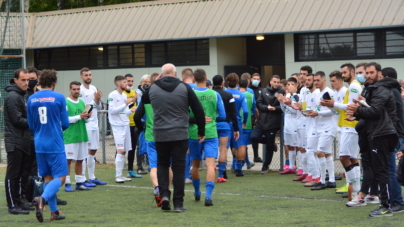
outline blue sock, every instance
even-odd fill
[[[211,196],[212,198],[212,193],[215,186],[215,184],[214,183],[210,181],[206,181],[205,185],[206,187],[206,197],[204,197],[208,199],[212,199]]]
[[[218,177],[222,178],[223,177],[223,173],[226,167],[226,164],[223,162],[219,162],[218,169]]]
[[[241,170],[243,165],[243,161],[241,161],[237,160],[236,165],[236,170]]]
[[[189,155],[190,157],[189,152],[187,155],[186,153],[186,158],[185,173],[185,179],[191,179],[190,174],[190,159]]]
[[[58,211],[57,204],[56,193],[55,195],[50,198],[49,197],[48,204],[51,212],[53,212]]]
[[[234,170],[235,169],[236,170],[237,169],[236,166],[236,161],[237,163],[235,156],[233,159],[232,165]]]
[[[285,161],[285,165],[291,165],[289,163],[289,159],[286,159]]]
[[[192,184],[193,184],[195,190],[194,195],[199,195],[201,194],[200,187],[200,179],[196,179],[198,180],[192,180]]]
[[[56,194],[59,190],[59,189],[62,185],[62,181],[58,178],[56,178],[54,179],[48,183],[44,183],[44,191],[41,196],[47,201],[49,202],[50,198],[51,198],[54,196],[56,196]]]
[[[248,156],[248,153],[246,153],[245,162],[247,165],[251,165],[251,163]]]

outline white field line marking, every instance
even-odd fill
[[[213,194],[221,195],[236,196],[252,197],[269,198],[283,199],[302,200],[314,201],[333,202],[337,202],[339,203],[344,202],[345,204],[345,201],[336,200],[322,199],[309,198],[297,197],[278,196],[264,195],[247,195],[243,194],[227,193],[223,193],[213,192]],[[154,190],[150,187],[144,187],[132,186],[118,185],[114,185],[108,184],[104,186],[107,186],[121,188],[128,188],[141,189]],[[195,192],[192,190],[185,190],[185,192]],[[204,193],[206,192],[202,191],[200,192]]]

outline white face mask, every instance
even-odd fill
[[[41,91],[41,86],[38,86],[36,87],[38,91]]]
[[[129,90],[129,89],[133,89],[133,86],[130,87],[130,86],[125,87]]]

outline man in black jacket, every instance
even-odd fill
[[[390,200],[390,196],[388,192],[389,185],[388,164],[388,156],[389,152],[393,152],[398,140],[395,124],[397,124],[396,106],[394,96],[389,84],[383,79],[378,82],[378,78],[381,77],[381,65],[372,61],[365,66],[367,82],[371,84],[366,90],[363,95],[370,107],[359,106],[358,104],[352,104],[348,106],[347,111],[348,116],[355,113],[355,117],[364,120],[364,126],[358,134],[364,133],[366,136],[368,147],[366,151],[362,151],[362,156],[367,155],[366,161],[362,160],[363,167],[370,166],[367,179],[374,178],[378,185],[379,189],[379,196],[381,201],[381,205],[378,209],[370,211],[369,216],[373,217],[388,216],[392,216],[393,214],[389,204]]]
[[[254,128],[251,134],[251,141],[258,143],[266,143],[266,155],[261,172],[261,174],[268,174],[268,168],[271,163],[273,155],[275,148],[275,139],[277,131],[281,129],[282,115],[282,111],[279,102],[276,97],[277,94],[281,94],[285,95],[285,91],[279,87],[280,81],[280,77],[274,74],[267,87],[263,89],[260,95],[257,100],[257,107],[260,112],[258,119],[257,124]],[[265,138],[261,137],[265,134]]]
[[[256,103],[259,96],[260,96],[262,89],[260,86],[261,82],[261,77],[259,73],[254,73],[252,76],[249,87],[250,88],[254,91],[254,95],[255,101]],[[258,156],[258,143],[253,142],[252,145],[253,150],[254,154],[254,162],[258,163],[259,162],[263,163],[261,157]],[[259,114],[259,110],[258,112],[257,110],[255,116],[253,116],[254,121],[253,122],[255,128],[255,120]]]
[[[205,135],[205,117],[203,108],[196,95],[190,86],[182,82],[177,78],[177,74],[175,66],[171,64],[165,64],[162,68],[162,78],[156,81],[145,93],[150,100],[154,113],[154,124],[153,129],[156,146],[157,156],[157,174],[160,194],[162,198],[162,210],[171,210],[170,203],[169,177],[169,171],[170,163],[172,163],[174,194],[173,198],[174,208],[174,212],[180,213],[187,210],[183,207],[185,160],[188,147],[189,106],[195,116],[200,142],[203,142]]]
[[[225,109],[226,115],[226,119],[222,121],[217,121],[217,128],[219,140],[219,154],[218,177],[217,182],[219,183],[226,182],[223,176],[226,167],[227,157],[227,152],[228,148],[227,147],[229,136],[234,136],[236,141],[239,137],[239,130],[237,121],[236,106],[235,101],[232,94],[223,90],[224,83],[224,79],[221,75],[217,75],[212,78],[213,86],[213,90],[220,94],[222,98]],[[231,121],[234,129],[234,133],[235,134],[231,135],[231,125],[230,121]]]
[[[32,204],[27,202],[24,195],[21,194],[21,186],[20,182],[23,175],[27,176],[31,169],[31,165],[26,165],[29,157],[30,151],[31,132],[28,127],[28,123],[26,109],[26,104],[24,96],[28,87],[29,77],[28,71],[25,69],[19,69],[14,72],[14,77],[6,87],[5,89],[8,93],[5,100],[4,107],[4,118],[5,130],[4,134],[5,140],[5,144],[7,155],[7,170],[5,180],[6,195],[9,214],[29,214],[29,210],[35,210],[31,208]]]

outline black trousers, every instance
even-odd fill
[[[398,137],[395,135],[389,135],[385,136],[376,137],[368,143],[368,148],[366,152],[362,152],[362,163],[364,172],[363,174],[364,176],[363,183],[372,185],[373,188],[377,185],[379,192],[379,196],[381,203],[384,207],[388,208],[390,203],[390,197],[388,191],[389,186],[388,161],[388,156],[389,152],[393,152],[398,141]]]
[[[139,155],[139,148],[136,152],[136,149],[138,141],[139,134],[137,130],[136,131],[136,126],[130,126],[131,139],[132,149],[128,151],[128,171],[133,171],[133,166],[135,158],[135,152],[136,154],[137,163],[138,167],[142,166],[143,156],[144,155]]]
[[[278,129],[264,130],[262,129],[258,126],[257,126],[253,128],[250,138],[253,144],[254,143],[261,143],[266,144],[266,154],[265,159],[263,164],[263,168],[268,168],[272,161],[273,155],[275,148],[275,140]],[[265,135],[265,137],[261,136]]]
[[[173,199],[174,207],[183,207],[184,190],[185,168],[186,154],[188,147],[188,140],[179,140],[181,141],[160,142],[156,142],[157,160],[157,174],[160,194],[162,197],[166,197],[170,198],[171,193],[169,189],[169,172],[170,162],[172,168],[173,174],[173,178],[174,194]]]
[[[29,158],[29,154],[15,147],[14,151],[7,153],[7,168],[5,180],[5,187],[7,203],[8,207],[11,208],[17,207],[20,205],[22,196],[25,196],[25,194],[22,194],[22,188],[23,182],[27,183],[29,174],[31,170],[32,165],[28,162]]]
[[[27,201],[32,201],[33,199],[33,189],[32,178],[38,176],[38,168],[36,159],[36,155],[34,142],[32,139],[31,144],[31,148],[30,153],[28,157],[27,165],[30,164],[31,166],[29,174],[28,172],[28,177],[26,178],[26,182],[22,181],[22,194],[26,196]],[[25,180],[25,177],[22,178]]]

